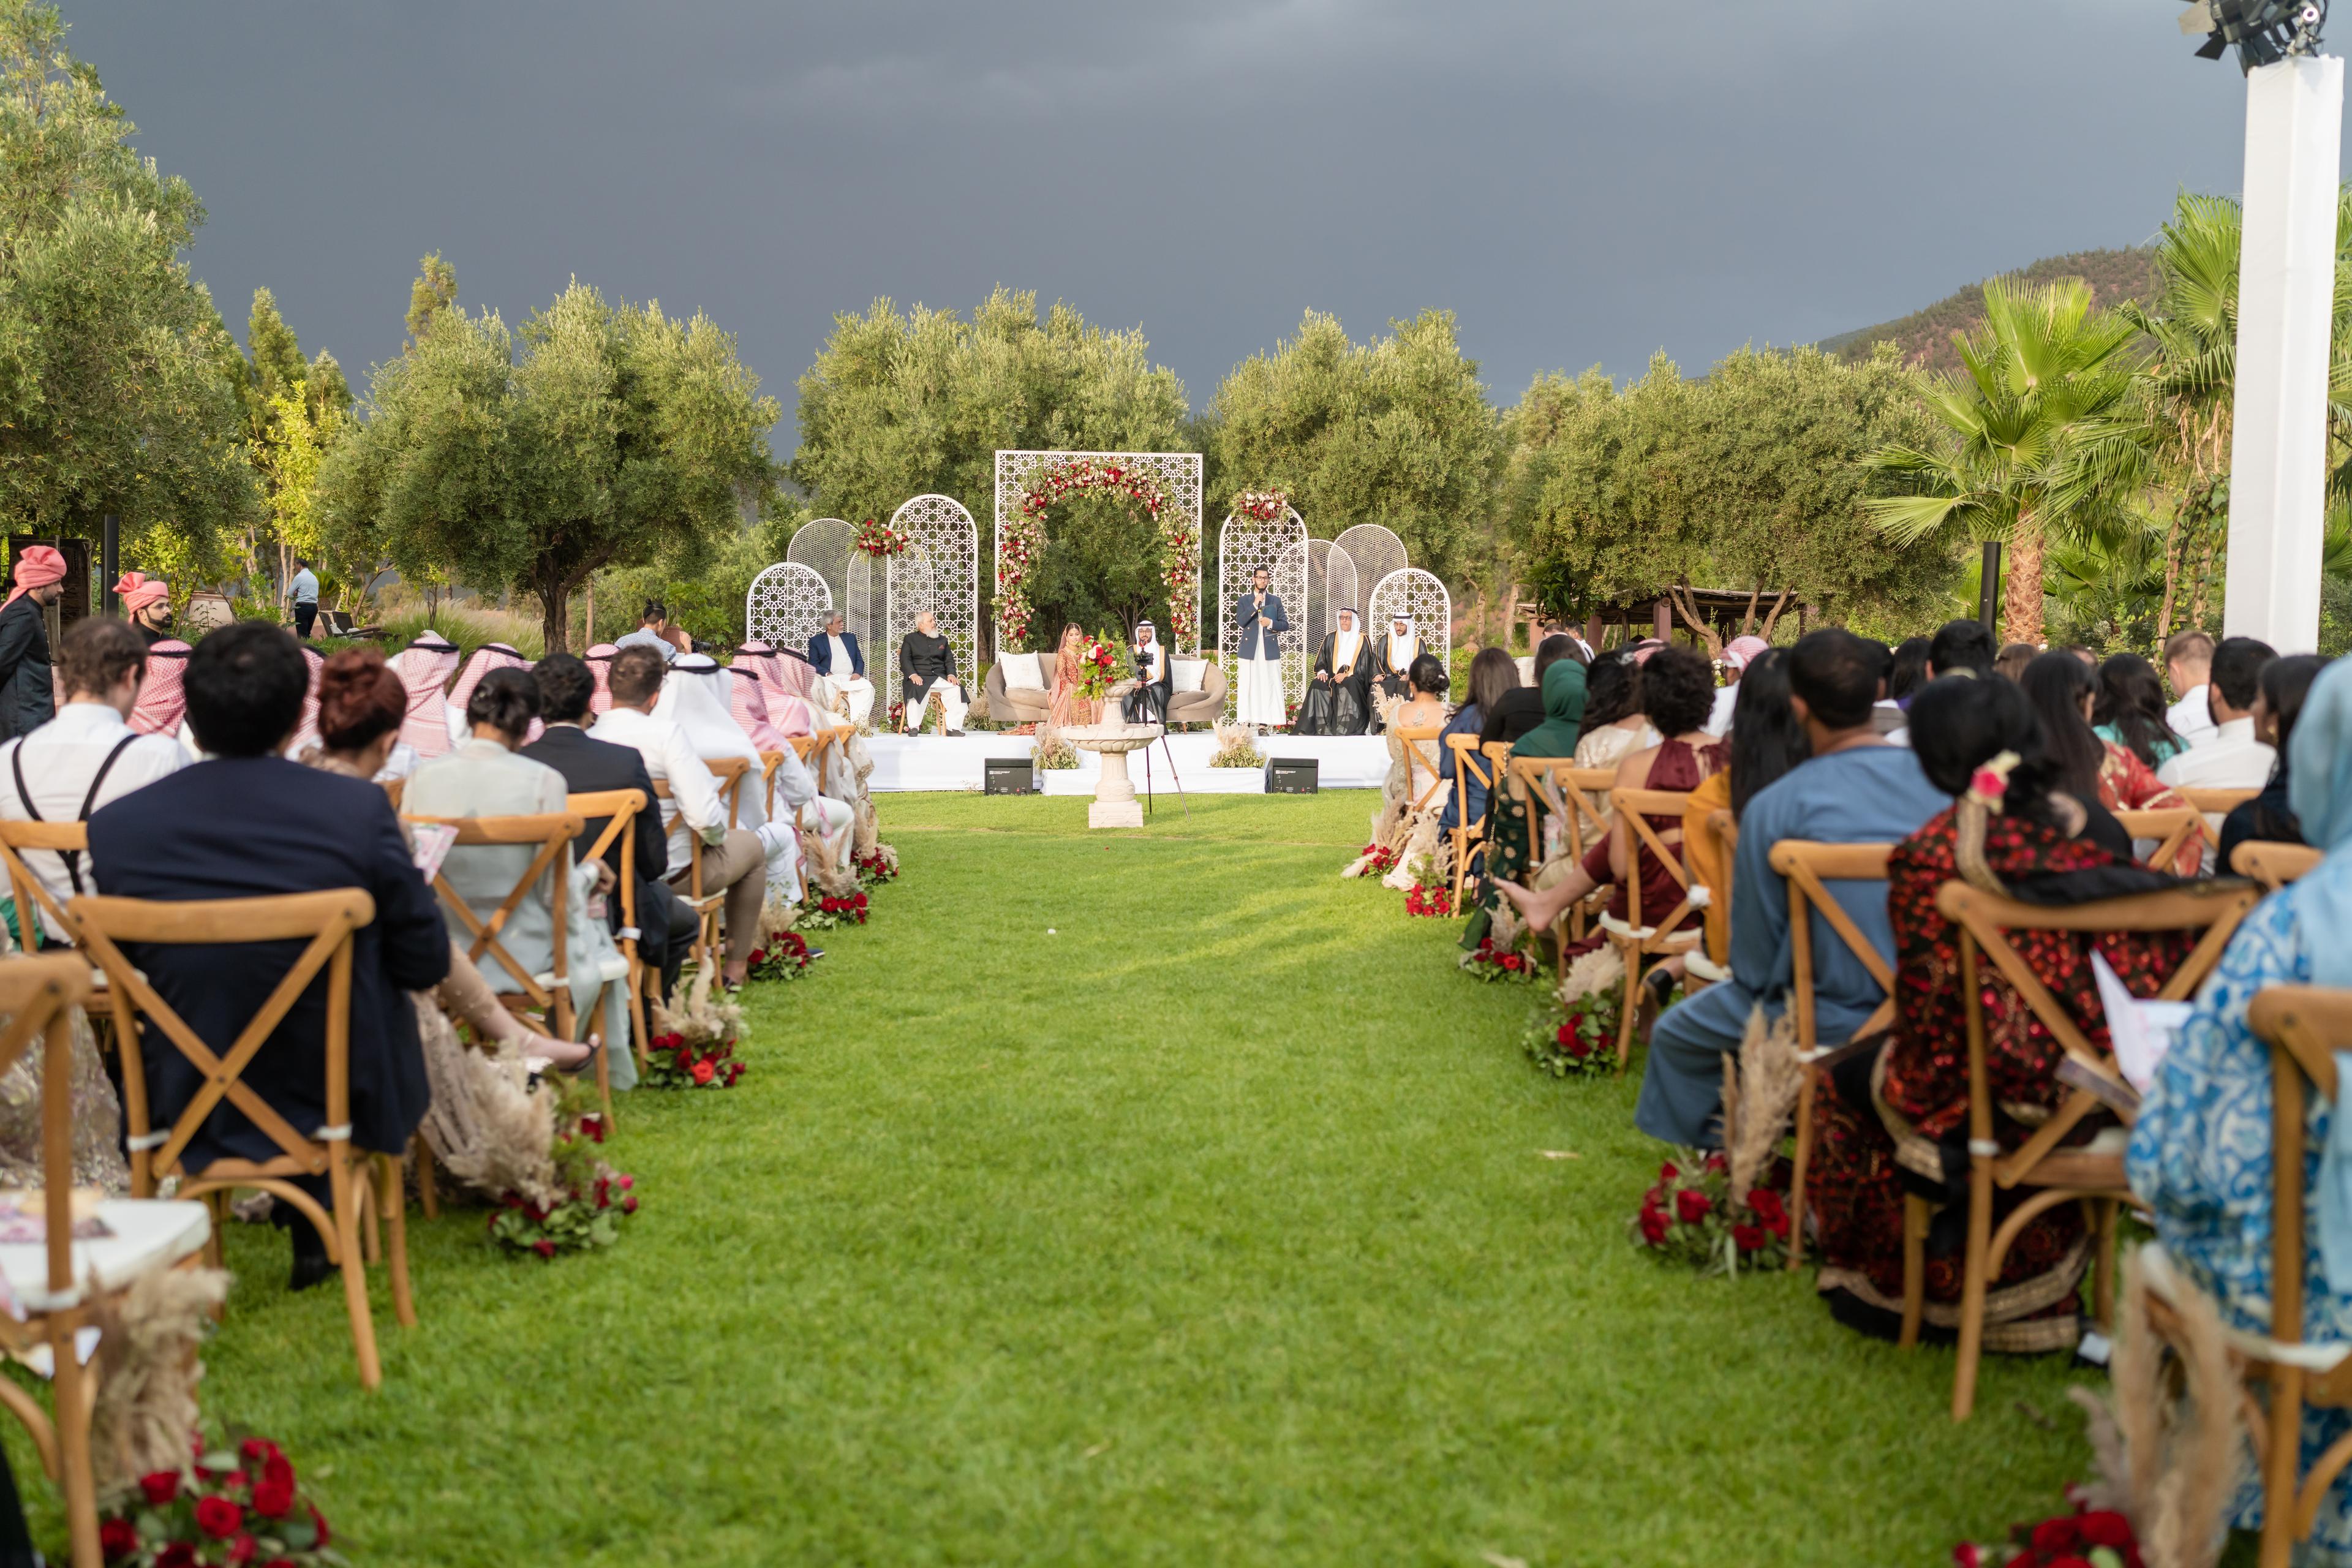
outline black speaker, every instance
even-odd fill
[[[984,760],[984,795],[1029,795],[1038,793],[1034,761],[1027,757],[991,757]]]
[[[1269,758],[1265,765],[1265,794],[1316,794],[1318,788],[1318,762],[1313,758],[1298,759]]]

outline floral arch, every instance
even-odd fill
[[[1026,589],[1033,568],[1046,546],[1045,521],[1056,502],[1072,494],[1089,490],[1121,495],[1143,508],[1159,526],[1161,543],[1160,577],[1171,605],[1170,643],[1179,650],[1195,649],[1200,643],[1202,455],[1195,453],[1146,453],[998,450],[995,454],[995,589],[993,616],[998,647],[1018,647],[1028,638],[1034,615]]]

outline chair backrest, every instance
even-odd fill
[[[2305,1084],[2333,1103],[2339,1099],[2335,1053],[2352,1048],[2352,991],[2301,986],[2270,986],[2257,993],[2249,1007],[2249,1026],[2272,1049],[2273,1100],[2272,1165],[2273,1189],[2271,1337],[2282,1343],[2299,1343],[2303,1331],[2306,1235]]]
[[[738,756],[706,763],[720,795],[728,804],[727,826],[730,830],[738,826],[743,784],[751,764],[750,759]]]
[[[1541,812],[1547,809],[1561,816],[1571,857],[1579,858],[1608,831],[1608,817],[1601,808],[1614,784],[1615,769],[1577,767],[1572,758],[1522,758],[1513,754],[1508,763],[1508,776],[1528,794],[1530,810],[1530,834],[1536,849],[1542,844]]]
[[[1483,755],[1479,737],[1467,731],[1444,736],[1444,743],[1453,754],[1458,820],[1464,829],[1474,829],[1478,826],[1470,821],[1467,807],[1469,784],[1473,780],[1483,788],[1491,789],[1495,775],[1493,760]]]
[[[2250,840],[2234,847],[2229,869],[2236,874],[2251,878],[2269,891],[2274,891],[2305,875],[2324,858],[2324,851],[2307,846]]]
[[[1815,910],[1876,982],[1884,998],[1853,1037],[1860,1039],[1890,1026],[1894,1015],[1892,966],[1824,885],[1832,881],[1885,881],[1893,843],[1838,844],[1783,839],[1772,845],[1768,861],[1788,885],[1793,966],[1792,1005],[1801,1051],[1819,1049],[1815,994],[1812,914]]]
[[[15,958],[0,963],[0,1013],[7,1016],[5,1029],[0,1029],[0,1074],[7,1073],[37,1036],[42,1041],[41,1156],[48,1289],[52,1296],[65,1297],[74,1287],[71,1256],[73,1159],[71,1031],[70,1008],[87,1001],[92,983],[87,960],[61,954],[42,958]]]
[[[618,840],[620,850],[620,865],[616,887],[623,910],[623,926],[635,928],[635,834],[631,831],[636,815],[653,805],[641,790],[628,789],[573,794],[567,795],[566,812],[582,818],[583,825],[604,818],[607,821],[582,860],[601,858]]]
[[[325,1173],[330,1160],[324,1138],[346,1136],[350,1126],[349,1039],[352,932],[373,921],[375,908],[370,893],[355,887],[270,897],[170,902],[89,895],[72,900],[89,957],[106,973],[119,1041],[134,1194],[148,1196],[157,1177],[173,1173],[183,1151],[225,1097],[306,1173]],[[121,942],[161,945],[234,945],[305,939],[309,942],[226,1051],[217,1056],[158,994],[121,952]],[[297,1131],[241,1079],[247,1065],[322,968],[327,975],[324,1034],[325,1125],[306,1134]],[[151,1134],[137,1017],[143,1014],[163,1038],[206,1079],[167,1135]]]
[[[20,857],[23,850],[87,851],[87,823],[79,820],[68,822],[0,821],[0,862],[5,862],[17,915],[22,947],[26,952],[34,952],[42,934],[43,916],[77,946],[80,942],[68,910],[58,903]]]
[[[2155,868],[2168,868],[2181,849],[2204,829],[2203,815],[2192,808],[2185,807],[2139,810],[2118,810],[2113,814],[2132,840],[2155,840],[2157,847],[2139,863]]]
[[[2221,821],[2235,807],[2254,797],[2260,791],[2252,788],[2180,787],[2175,790],[2190,806],[2201,814],[2200,826],[2210,850],[2218,850]]]
[[[1407,770],[1406,789],[1412,809],[1420,810],[1444,778],[1441,766],[1433,766],[1419,748],[1421,743],[1440,742],[1444,734],[1443,724],[1423,727],[1393,726],[1390,731],[1402,746]],[[1430,783],[1426,788],[1416,791],[1413,780],[1423,772],[1429,775]]]
[[[2099,1092],[2078,1087],[2032,1137],[2002,1163],[2006,1186],[2057,1145],[2103,1100],[2127,1115],[2137,1098],[2109,1058],[2097,1050],[2008,938],[2013,931],[2039,931],[2079,933],[2203,931],[2195,947],[2157,994],[2159,1000],[2186,1000],[2217,964],[2231,936],[2262,895],[2245,884],[2201,883],[2066,907],[2042,907],[1992,895],[1955,879],[1937,890],[1937,910],[1959,929],[1960,980],[1969,1018],[1971,1140],[1991,1141],[1993,1112],[1985,1061],[1983,989],[1978,975],[1978,953],[1988,956],[2084,1076],[2079,1082],[2098,1085]]]
[[[1681,905],[1669,919],[1660,922],[1661,932],[1674,930],[1689,906],[1690,874],[1678,849],[1666,845],[1646,816],[1654,815],[1675,818],[1676,833],[1687,807],[1690,792],[1614,787],[1610,792],[1615,831],[1623,837],[1625,861],[1624,885],[1630,923],[1638,929],[1643,923],[1638,849],[1645,844],[1685,892]]]
[[[451,848],[540,847],[488,919],[477,918],[467,900],[448,882],[446,859],[433,884],[443,906],[462,926],[469,939],[467,958],[478,964],[487,952],[537,1005],[547,1005],[552,997],[534,978],[533,970],[517,960],[499,940],[500,932],[543,877],[548,879],[552,963],[555,990],[568,986],[567,931],[570,883],[567,847],[584,830],[585,819],[579,812],[566,812],[479,817],[407,816],[404,821],[453,826],[458,834]]]

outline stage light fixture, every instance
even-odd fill
[[[2197,0],[2178,18],[2181,31],[2188,36],[2205,35],[2205,41],[2196,52],[2199,58],[2217,59],[2234,46],[2243,72],[2291,57],[2307,56],[2316,51],[2326,14],[2326,0]]]

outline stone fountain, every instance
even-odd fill
[[[1100,705],[1107,722],[1062,729],[1059,732],[1074,748],[1095,752],[1101,757],[1101,769],[1094,802],[1088,809],[1089,828],[1142,827],[1144,819],[1129,771],[1128,754],[1157,742],[1164,731],[1160,724],[1128,722],[1118,718],[1121,697],[1137,683],[1129,679],[1116,684]]]

